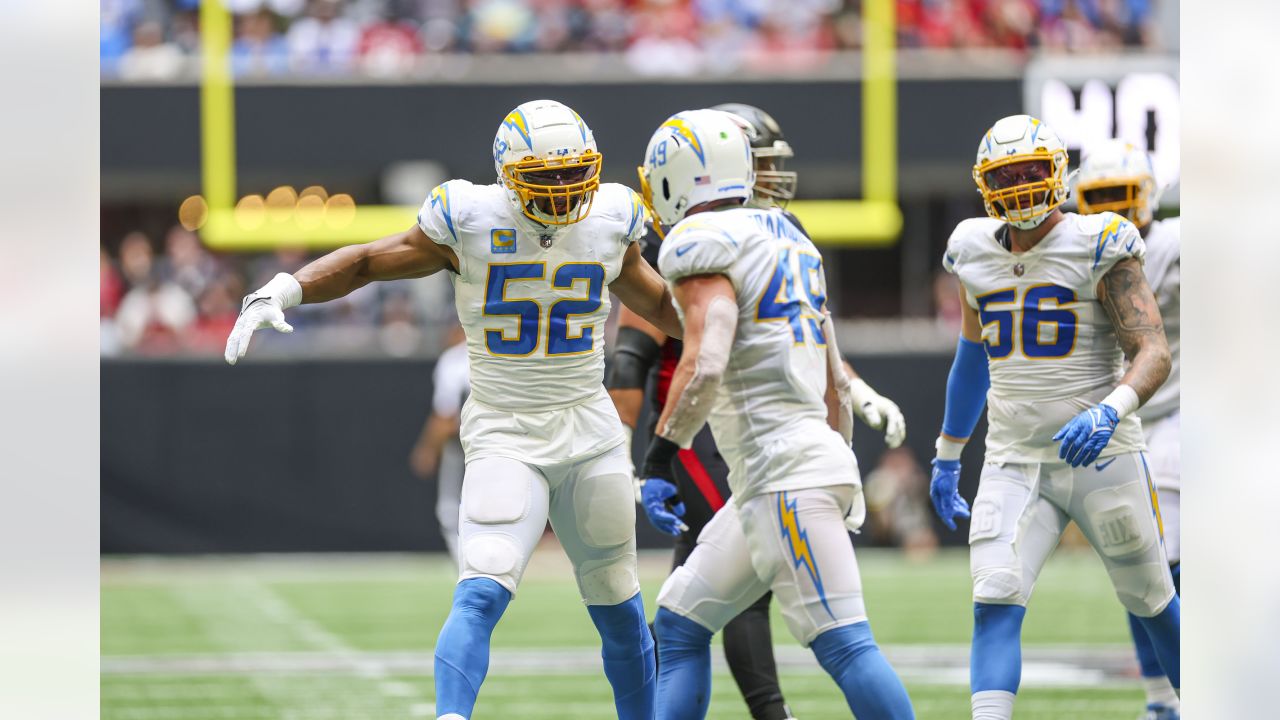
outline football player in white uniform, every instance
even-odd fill
[[[1036,578],[1069,521],[1074,520],[1104,561],[1119,600],[1145,627],[1160,663],[1176,688],[1179,676],[1179,604],[1160,534],[1160,519],[1136,410],[1153,396],[1169,374],[1170,358],[1157,302],[1142,272],[1143,240],[1134,224],[1114,213],[1084,216],[1059,210],[1067,195],[1067,152],[1053,130],[1035,118],[1021,115],[1000,119],[980,140],[973,176],[990,217],[961,222],[950,237],[942,264],[960,280],[963,309],[962,331],[947,386],[946,408],[930,489],[936,512],[950,528],[970,511],[957,491],[961,453],[986,403],[989,408],[985,458],[969,534],[975,606],[971,665],[972,717],[976,720],[1010,720],[1021,671],[1020,629]]]
[[[670,117],[651,138],[640,174],[642,194],[657,222],[672,228],[661,246],[658,264],[676,299],[685,327],[683,351],[640,475],[672,481],[672,459],[708,421],[728,467],[731,498],[704,528],[688,561],[674,570],[660,591],[655,625],[660,653],[657,720],[697,720],[706,716],[710,694],[710,643],[712,635],[771,589],[792,634],[812,651],[841,688],[858,718],[913,718],[905,688],[877,647],[869,629],[853,548],[846,530],[845,517],[864,513],[857,463],[849,444],[853,409],[828,316],[824,315],[826,286],[820,253],[783,213],[745,207],[755,179],[749,141],[735,118],[717,110],[694,110]]]
[[[601,156],[590,130],[577,113],[556,101],[540,100],[521,104],[502,120],[492,150],[498,182],[482,186],[454,179],[435,188],[419,212],[417,224],[401,234],[336,250],[292,275],[282,273],[247,298],[227,345],[226,358],[231,364],[244,355],[253,330],[266,327],[289,333],[283,311],[297,304],[328,301],[375,280],[423,277],[443,270],[452,272],[458,316],[467,336],[471,391],[461,415],[461,438],[466,457],[459,542],[462,568],[451,611],[437,640],[435,662],[436,713],[443,719],[468,719],[487,670],[491,632],[510,601],[548,519],[573,565],[580,593],[602,638],[604,671],[613,688],[618,716],[624,720],[648,720],[653,714],[654,656],[639,592],[635,551],[635,506],[623,427],[603,386],[603,332],[610,305],[607,289],[663,331],[677,336],[682,332],[665,283],[643,259],[635,242],[645,227],[641,198],[623,185],[600,183]]]
[[[460,441],[461,411],[470,392],[468,354],[465,336],[459,325],[450,331],[451,344],[437,359],[433,374],[432,410],[410,454],[410,467],[422,479],[435,478],[437,487],[436,515],[447,550],[456,566],[461,569],[458,545],[462,482],[465,469],[465,455]]]
[[[1159,304],[1171,356],[1171,370],[1168,379],[1137,412],[1143,426],[1151,474],[1157,492],[1165,547],[1175,587],[1180,587],[1180,371],[1180,219],[1153,220],[1159,196],[1150,155],[1128,142],[1117,139],[1096,148],[1083,161],[1077,176],[1076,197],[1082,215],[1113,211],[1128,218],[1138,229],[1146,246],[1144,272]],[[1150,639],[1138,618],[1131,614],[1129,618],[1148,700],[1143,720],[1179,720],[1179,697],[1160,666]]]
[[[693,551],[700,533],[730,496],[727,467],[708,426],[696,433],[691,448],[678,454],[673,466],[674,482],[655,477],[639,489],[642,507],[653,527],[676,537],[672,569],[681,566]],[[613,360],[606,383],[624,424],[634,428],[638,422],[651,375],[654,382],[649,425],[644,429],[646,439],[653,435],[667,397],[668,385],[681,356],[681,341],[670,338],[624,307],[619,314]],[[725,659],[754,720],[793,720],[778,681],[769,616],[772,593],[767,592],[722,628]],[[798,219],[783,208],[794,195],[798,173],[784,170],[784,162],[794,154],[775,119],[759,107],[729,102],[710,109],[725,111],[740,120],[750,142],[756,182],[746,206],[784,214],[801,233],[805,232]],[[896,448],[905,439],[905,421],[896,403],[878,394],[845,363],[854,400],[854,410],[865,423],[884,432],[887,446]],[[657,267],[661,241],[658,230],[648,232],[641,241],[646,261]]]

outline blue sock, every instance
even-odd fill
[[[1021,662],[1020,632],[1026,608],[1018,605],[974,603],[974,630],[970,662],[971,692],[975,693],[989,690],[999,690],[1016,694],[1020,683]]]
[[[1180,688],[1180,599],[1176,594],[1167,607],[1159,614],[1150,618],[1139,618],[1140,623],[1150,640],[1164,675],[1166,675],[1174,688]]]
[[[495,581],[488,578],[472,578],[459,582],[455,589],[451,611],[442,628],[435,647],[434,676],[437,715],[455,713],[468,719],[473,711],[479,689],[487,672],[492,631],[510,602],[511,593]]]
[[[1154,678],[1163,677],[1165,673],[1161,666],[1155,650],[1140,618],[1129,612],[1129,622],[1142,677],[1147,678]],[[1180,564],[1174,564],[1171,568],[1175,590],[1180,594]]]
[[[1154,648],[1139,617],[1129,613],[1128,618],[1135,649],[1142,677],[1147,678],[1164,677],[1164,672],[1161,667]]]
[[[883,655],[875,642],[868,622],[864,621],[855,624],[834,628],[819,635],[812,644],[812,650],[823,668],[831,675],[843,692],[850,708],[858,720],[908,720],[915,717],[911,702],[901,681]]]
[[[659,665],[656,720],[703,720],[708,712],[711,684],[711,632],[695,622],[663,608],[658,609],[654,625],[658,639]]]
[[[652,720],[654,712],[655,692],[655,669],[654,642],[646,622],[641,595],[637,594],[619,605],[605,606],[588,606],[588,611],[602,639],[602,656],[605,674],[613,689],[616,709],[619,720]]]

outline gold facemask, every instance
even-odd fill
[[[660,239],[664,239],[665,235],[660,218],[653,206],[652,201],[652,189],[649,182],[646,170],[644,166],[638,166],[637,171],[639,179],[640,192],[640,196],[652,220],[652,227]]]
[[[1079,181],[1076,187],[1077,200],[1081,214],[1092,214],[1110,211],[1124,216],[1136,224],[1142,225],[1150,221],[1152,212],[1147,203],[1149,185],[1153,181],[1144,175],[1127,178],[1111,178],[1089,182]],[[1096,192],[1123,188],[1123,198],[1116,193],[1105,198],[1099,198]],[[1090,202],[1089,195],[1093,193],[1096,201]]]
[[[1046,150],[1039,150],[1034,152],[1016,154],[973,166],[972,176],[985,202],[989,216],[1008,222],[1024,222],[1050,213],[1065,201],[1061,177],[1066,174],[1058,171],[1066,167],[1068,160],[1065,150],[1052,153]],[[1048,162],[1049,172],[1045,178],[994,189],[988,184],[987,175],[1003,167],[1028,162]]]
[[[592,151],[586,151],[580,155],[562,160],[532,158],[505,164],[502,169],[503,180],[508,188],[515,190],[519,197],[524,215],[541,224],[561,226],[575,223],[587,217],[596,192],[599,188],[602,165],[602,154]],[[584,179],[564,183],[544,182],[559,174],[578,175]]]

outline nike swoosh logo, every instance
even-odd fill
[[[677,257],[681,257],[693,248],[697,243],[693,242],[676,249],[675,253]]]
[[[1104,463],[1095,463],[1094,467],[1096,471],[1101,472],[1118,458],[1118,456],[1112,458]]]

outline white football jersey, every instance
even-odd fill
[[[739,312],[737,329],[724,376],[709,421],[718,447],[730,468],[728,484],[738,503],[763,492],[860,483],[856,460],[850,447],[827,423],[826,391],[827,359],[820,312],[825,303],[826,287],[821,255],[809,239],[780,211],[739,208],[692,215],[674,226],[660,247],[659,266],[664,278],[673,285],[683,276],[718,273],[727,276],[734,286]]]
[[[999,237],[1004,222],[984,217],[960,222],[949,239],[943,261],[944,269],[957,275],[970,306],[978,311],[983,327],[983,341],[988,355],[991,385],[988,400],[987,462],[1057,462],[1059,446],[1051,437],[1078,413],[1096,405],[1114,389],[1123,374],[1123,355],[1109,316],[1096,297],[1099,280],[1121,259],[1144,257],[1145,245],[1135,226],[1114,212],[1091,215],[1068,214],[1031,250],[1016,254],[1005,248]],[[1102,457],[1143,449],[1141,426],[1135,415],[1122,419]]]
[[[1139,409],[1138,414],[1145,424],[1167,416],[1178,410],[1180,398],[1180,218],[1172,218],[1153,222],[1144,238],[1147,252],[1144,267],[1148,282],[1157,298],[1171,355],[1171,370],[1168,378],[1147,403]]]
[[[601,184],[587,218],[563,227],[543,228],[514,209],[501,185],[476,185],[464,180],[451,180],[434,189],[418,214],[418,225],[429,238],[453,249],[459,259],[459,272],[452,275],[457,313],[467,339],[471,393],[467,407],[479,402],[485,409],[469,413],[488,420],[462,429],[469,461],[490,451],[476,452],[476,442],[482,438],[497,453],[506,442],[507,453],[535,463],[563,460],[607,449],[607,444],[624,437],[615,412],[593,405],[610,403],[603,387],[605,324],[610,308],[608,287],[620,274],[625,252],[644,232],[644,206],[636,193],[619,184]],[[558,423],[547,413],[590,403],[591,428],[575,427],[578,422],[564,414]],[[538,438],[499,416],[506,413],[537,415]]]

